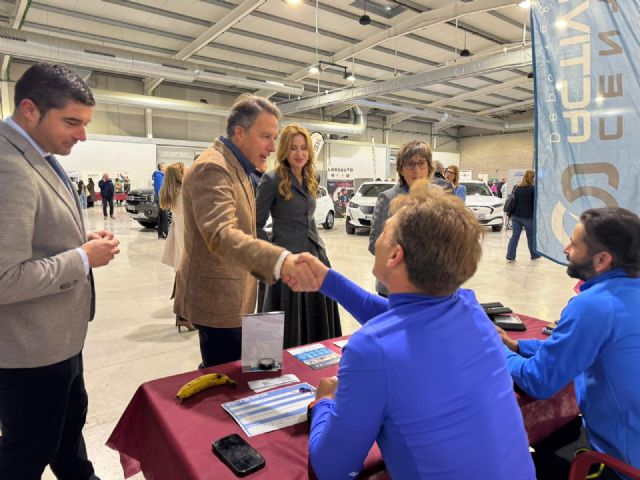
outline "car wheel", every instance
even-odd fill
[[[499,224],[501,225],[492,225],[492,231],[494,232],[498,232],[502,231],[503,227],[503,224]]]
[[[348,218],[345,223],[346,233],[349,234],[355,234],[356,227],[350,224]]]
[[[333,228],[334,224],[334,215],[333,211],[329,211],[326,218],[324,223],[323,224],[323,228],[328,230]]]
[[[143,221],[138,220],[140,221],[137,222],[145,228],[156,228],[157,226],[157,222]]]

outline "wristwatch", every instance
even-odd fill
[[[258,361],[258,368],[261,370],[271,370],[274,368],[276,361],[272,358],[263,358]]]

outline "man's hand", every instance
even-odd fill
[[[285,259],[282,266],[280,275],[282,280],[294,291],[316,291],[319,289],[322,282],[318,280],[309,267],[305,262],[297,262],[302,254],[289,254]]]
[[[316,257],[309,253],[304,252],[298,255],[296,262],[298,264],[306,264],[319,283],[318,290],[322,285],[330,268],[325,265]],[[294,280],[290,280],[288,283],[291,288],[295,290],[296,286]]]
[[[316,401],[323,398],[334,399],[335,395],[338,385],[338,379],[334,376],[335,377],[325,378],[321,379],[318,385],[316,392]]]
[[[496,325],[495,326],[495,327],[503,342],[508,348],[516,353],[519,353],[518,345],[518,341],[516,340],[511,339],[504,330],[500,327]]]
[[[89,232],[88,235],[88,241],[101,239],[108,240],[113,240],[115,236],[111,232],[102,230],[104,231],[99,231]]]
[[[119,245],[119,241],[113,237],[110,233],[112,239],[105,239],[101,238],[93,239],[82,245],[81,248],[86,252],[89,262],[90,267],[93,268],[100,267],[106,265],[120,252]]]

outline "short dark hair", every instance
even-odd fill
[[[397,219],[394,241],[403,248],[409,281],[425,294],[435,296],[450,295],[475,273],[482,254],[482,242],[484,231],[475,216],[458,197],[446,194],[441,188],[430,184],[428,179],[416,180],[412,186],[409,194],[396,197],[391,204],[391,212]]]
[[[626,271],[632,277],[640,277],[640,218],[634,213],[624,208],[616,207],[589,209],[582,213],[580,220],[585,230],[584,241],[588,248],[591,255],[604,250],[613,256],[612,268],[620,268]]]
[[[87,106],[95,106],[95,100],[90,89],[78,74],[64,66],[56,64],[38,63],[30,67],[15,84],[14,104],[17,109],[23,99],[29,99],[36,105],[42,117],[51,109],[60,109],[65,107],[69,101],[74,101]]]
[[[226,132],[229,139],[233,137],[235,127],[239,126],[246,130],[254,123],[257,116],[264,111],[275,116],[279,121],[281,113],[277,106],[270,102],[268,99],[250,94],[243,94],[238,97],[232,106],[227,119],[227,125]]]

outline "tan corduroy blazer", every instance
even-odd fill
[[[177,273],[174,312],[195,324],[219,328],[240,328],[242,314],[253,313],[255,309],[257,286],[255,277],[269,284],[274,282],[273,272],[275,264],[283,249],[256,238],[256,212],[254,192],[249,178],[236,157],[219,139],[202,153],[187,172],[183,181],[182,194],[184,217],[184,251]]]

